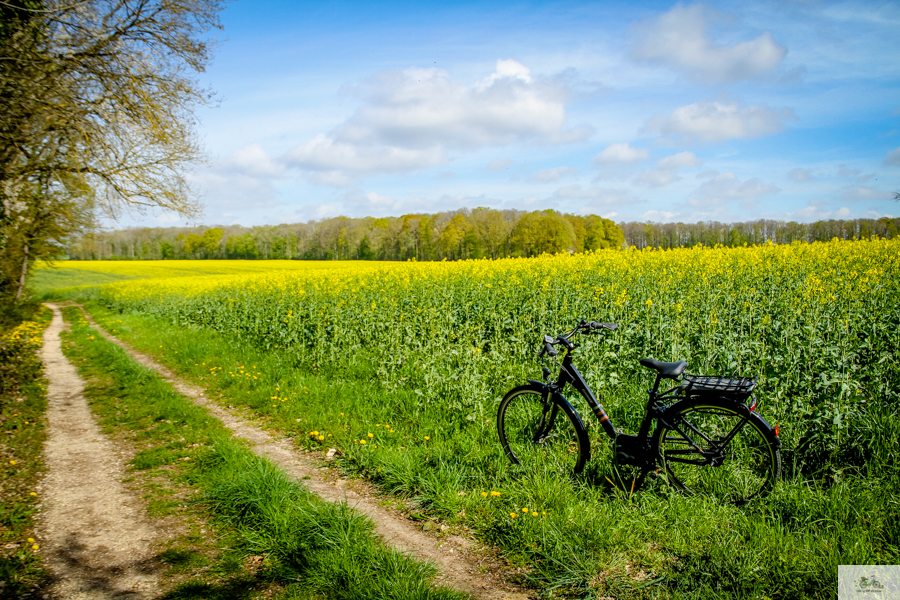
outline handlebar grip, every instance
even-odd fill
[[[618,327],[618,323],[602,323],[594,321],[591,321],[589,325],[591,329],[607,329],[614,332]]]
[[[553,357],[557,356],[558,352],[554,349],[550,343],[546,342],[544,344],[544,352],[552,357]]]

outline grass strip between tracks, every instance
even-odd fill
[[[102,426],[117,431],[131,430],[136,440],[151,442],[133,458],[133,469],[143,470],[169,466],[171,476],[199,491],[194,500],[207,506],[214,525],[236,534],[239,552],[267,557],[257,579],[283,587],[280,598],[332,598],[336,599],[399,598],[438,600],[464,597],[458,593],[434,585],[435,569],[382,545],[372,531],[373,525],[362,515],[342,505],[324,503],[266,460],[252,453],[229,433],[220,422],[182,396],[156,374],[134,362],[122,349],[107,341],[88,326],[77,309],[65,309],[65,319],[73,325],[64,349],[86,378],[96,379],[86,390],[93,411],[98,415]],[[230,592],[229,583],[200,581],[184,584],[167,595],[168,599],[226,597]]]

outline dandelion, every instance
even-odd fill
[[[520,510],[524,513],[527,513],[528,512],[528,508],[526,507],[524,507]]]
[[[367,443],[366,440],[360,440],[360,444],[363,445],[365,445]]]
[[[426,441],[430,440],[430,437],[428,436],[424,436],[424,438]]]
[[[367,433],[367,437],[372,438],[375,436],[371,433]]]
[[[10,459],[9,464],[14,466],[15,464],[16,466],[16,461],[12,460],[11,461]]]
[[[490,494],[493,497],[498,497],[502,494],[498,491],[491,491]]]
[[[38,544],[35,544],[31,546],[33,550],[37,550],[39,549],[39,545]]]
[[[325,436],[323,435],[319,435],[318,438],[319,441],[323,441],[325,438]]]
[[[37,496],[37,493],[36,492],[32,492],[31,491],[30,496],[35,497]]]
[[[517,518],[517,514],[513,512],[514,513],[510,513],[510,517],[513,519]]]
[[[28,539],[27,537],[27,542],[30,543],[34,543],[35,541],[35,539],[30,537]]]
[[[483,497],[487,497],[488,495],[488,493],[486,492],[481,492],[481,496]]]
[[[539,516],[537,512],[532,512],[532,516],[534,517],[538,517]]]

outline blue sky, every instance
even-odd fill
[[[189,176],[207,206],[202,223],[255,225],[305,221],[334,216],[384,216],[482,206],[600,214],[618,221],[734,221],[768,218],[788,220],[896,216],[900,207],[890,196],[900,189],[900,3],[807,1],[686,3],[655,2],[463,3],[393,2],[314,3],[237,0],[223,12],[222,42],[201,81],[217,92],[218,105],[198,111],[200,136],[212,161]],[[157,212],[124,224],[179,225],[179,218]]]

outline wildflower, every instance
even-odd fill
[[[9,464],[14,466],[16,463],[16,461],[12,460],[11,461],[10,459]]]
[[[30,496],[35,497],[37,496],[37,493],[36,492],[32,492],[31,491]]]
[[[487,497],[488,495],[488,493],[486,492],[481,492],[482,497]]]
[[[37,550],[39,549],[39,545],[38,544],[35,544],[31,546],[33,550]]]
[[[34,543],[36,539],[28,537],[30,538],[27,538],[28,543]]]
[[[363,445],[367,444],[366,443],[366,440],[360,440],[360,444]]]
[[[534,517],[538,517],[538,513],[536,512],[532,512],[532,516]]]
[[[430,437],[429,436],[425,436],[424,438],[426,441],[430,440]]]
[[[367,433],[367,437],[372,438],[375,436],[371,433]]]
[[[491,490],[490,495],[494,497],[498,497],[502,494],[500,492],[496,491],[492,491]]]
[[[510,517],[513,519],[515,519],[517,517],[516,513],[512,512],[514,513],[510,513]]]
[[[323,435],[319,435],[318,438],[319,441],[323,441],[325,438],[325,436]]]
[[[527,513],[528,512],[528,508],[526,507],[524,507],[520,510],[524,513]]]

